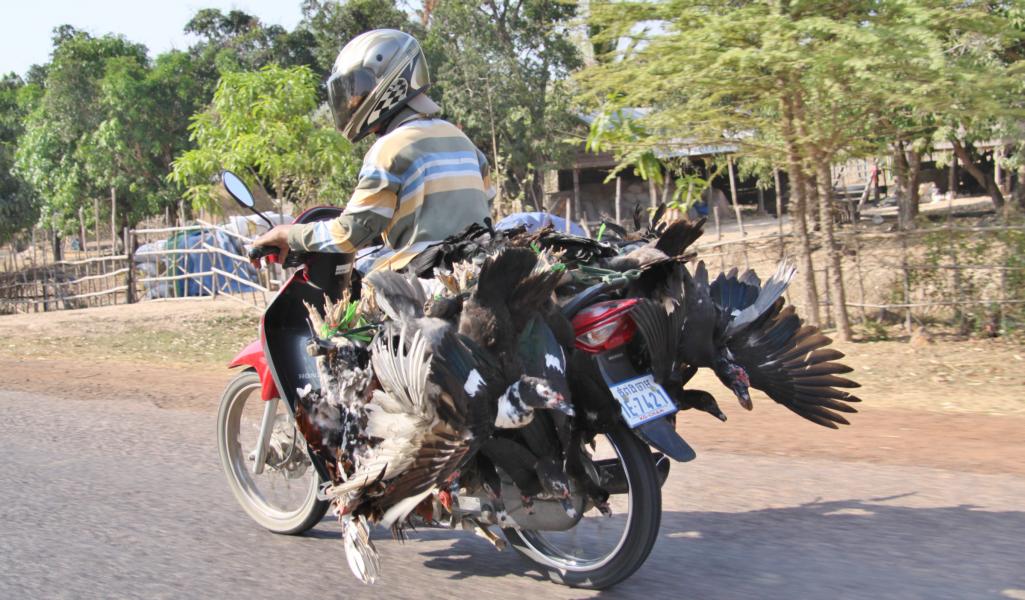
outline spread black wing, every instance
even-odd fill
[[[791,306],[783,308],[784,300],[778,299],[769,310],[748,327],[732,337],[727,344],[736,362],[746,369],[752,387],[762,390],[771,398],[797,414],[820,425],[832,428],[849,423],[840,413],[857,413],[851,404],[861,400],[844,389],[861,387],[855,382],[840,376],[853,370],[837,361],[845,355],[834,349],[825,348],[832,342],[816,327],[804,324]]]

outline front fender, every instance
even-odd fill
[[[254,369],[258,375],[261,383],[261,399],[266,401],[275,398],[279,399],[280,395],[269,369],[260,340],[256,340],[245,347],[229,364],[229,368],[234,368],[242,366],[246,366]]]

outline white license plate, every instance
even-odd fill
[[[629,426],[633,428],[658,418],[672,414],[677,411],[677,407],[669,397],[664,388],[655,382],[652,375],[646,375],[610,386],[610,390],[614,397],[620,402],[622,416]]]

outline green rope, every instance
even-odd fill
[[[629,281],[633,281],[639,278],[643,271],[637,269],[633,269],[623,272],[587,265],[581,265],[572,272],[574,279],[579,282],[592,285],[599,282],[613,284],[611,283],[624,284]]]

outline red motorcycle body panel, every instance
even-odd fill
[[[280,397],[275,383],[265,358],[262,341],[255,340],[244,348],[230,363],[229,368],[244,366],[253,368],[259,376],[262,388],[261,393],[261,399],[265,400]]]
[[[630,340],[636,328],[631,319],[625,318],[631,308],[638,303],[638,299],[626,299],[601,302],[584,309],[571,320],[576,336],[576,348],[588,353],[597,354],[614,348],[624,344]],[[589,341],[587,333],[606,327],[606,332],[602,334],[600,341]]]

